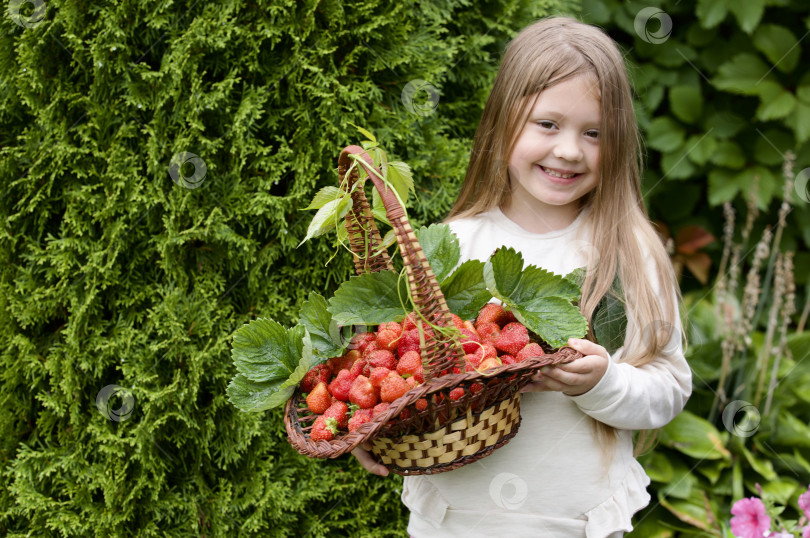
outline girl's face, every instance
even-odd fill
[[[578,212],[579,200],[597,186],[599,179],[599,129],[601,122],[601,106],[596,79],[591,75],[579,75],[547,88],[540,93],[520,134],[508,164],[510,182],[512,190],[507,215],[520,224],[540,221],[557,223],[573,220]]]

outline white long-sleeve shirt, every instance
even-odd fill
[[[558,392],[524,392],[521,404],[522,423],[515,438],[482,460],[446,473],[405,477],[402,499],[411,512],[408,530],[413,537],[517,537],[606,538],[632,530],[631,516],[650,502],[646,488],[650,480],[633,456],[632,430],[659,428],[674,418],[683,408],[691,392],[691,371],[684,357],[680,339],[680,326],[678,321],[663,355],[640,368],[621,362],[624,346],[612,354],[606,374],[591,390],[574,398]],[[512,247],[521,252],[525,262],[563,276],[586,263],[596,250],[590,244],[582,213],[568,228],[539,235],[520,228],[497,208],[480,215],[451,222],[449,227],[459,237],[463,261],[471,259],[486,261],[498,246]],[[611,459],[606,459],[595,435],[593,418],[617,429],[617,441]],[[628,323],[626,345],[638,329]],[[646,272],[652,276],[652,266]]]

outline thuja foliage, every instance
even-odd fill
[[[229,356],[231,334],[249,320],[261,315],[289,323],[310,290],[328,294],[351,273],[349,255],[334,251],[329,241],[309,241],[298,248],[311,215],[301,210],[320,187],[337,184],[336,159],[340,148],[359,139],[350,122],[372,129],[397,157],[410,163],[418,180],[410,215],[416,226],[441,219],[449,208],[465,169],[470,141],[506,41],[534,17],[563,7],[560,1],[431,2],[372,0],[361,2],[278,0],[271,2],[12,2],[0,23],[0,384],[0,535],[279,536],[390,535],[403,533],[406,515],[398,499],[400,481],[369,476],[349,457],[331,461],[310,460],[294,452],[286,441],[279,412],[253,414],[240,412],[226,400],[225,389],[235,370]],[[402,101],[403,89],[416,81],[418,107]]]

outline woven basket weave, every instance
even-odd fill
[[[431,474],[452,470],[482,458],[507,442],[517,433],[520,423],[520,389],[531,380],[532,375],[543,366],[571,361],[583,355],[568,347],[555,350],[544,348],[547,354],[485,371],[440,375],[464,363],[464,352],[459,342],[436,331],[428,331],[420,350],[425,367],[425,383],[412,389],[355,432],[342,434],[331,441],[314,441],[308,436],[316,416],[310,412],[298,388],[286,404],[284,421],[290,443],[301,453],[310,457],[333,458],[349,452],[362,443],[369,443],[374,457],[393,472],[404,475]],[[341,152],[338,169],[341,183],[346,178],[350,187],[360,178],[356,167],[346,176],[352,164],[351,155],[359,155],[358,164],[364,167],[379,193],[396,236],[408,278],[408,285],[413,301],[423,318],[438,326],[452,325],[450,313],[436,279],[402,208],[394,194],[376,174],[382,175],[366,152],[359,146],[348,146]],[[345,219],[357,274],[393,269],[361,187],[352,192],[352,206]],[[456,401],[448,397],[450,391],[458,387],[464,387],[464,395]],[[427,401],[427,407],[419,411],[414,404],[424,397]],[[474,393],[469,388],[477,383],[484,388]]]

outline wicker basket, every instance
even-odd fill
[[[333,458],[349,452],[362,443],[369,443],[374,457],[393,472],[404,475],[433,474],[451,470],[481,459],[509,441],[517,433],[520,423],[520,390],[541,366],[571,361],[583,355],[568,347],[555,350],[544,348],[547,354],[485,371],[440,375],[465,362],[460,343],[435,331],[429,331],[421,348],[421,356],[426,364],[425,383],[412,389],[355,432],[343,434],[331,441],[313,441],[308,435],[315,417],[309,410],[298,389],[286,404],[284,420],[290,443],[301,453],[310,457]],[[338,162],[341,183],[352,163],[350,154],[359,155],[358,164],[365,168],[381,196],[389,220],[395,232],[406,271],[413,301],[422,316],[439,326],[452,325],[452,319],[437,281],[397,198],[374,173],[380,173],[366,152],[360,146],[349,146],[342,151]],[[357,274],[394,268],[385,250],[380,248],[381,239],[363,189],[357,189],[352,193],[353,205],[345,219]],[[447,396],[455,387],[464,387],[464,396],[455,401]],[[357,168],[353,168],[348,179],[350,185],[358,180]],[[420,411],[414,404],[424,397],[428,405]],[[475,383],[481,385],[475,393],[469,389]]]

